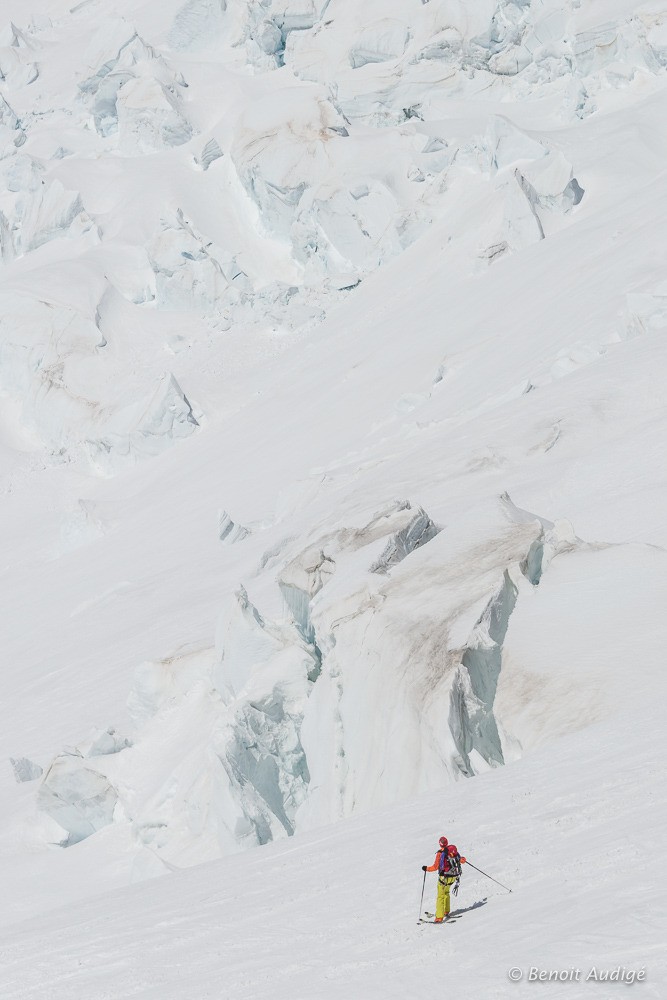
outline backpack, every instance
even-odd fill
[[[461,877],[461,866],[460,855],[458,851],[453,855],[449,855],[448,850],[444,848],[440,853],[439,866],[438,870],[440,876],[455,878]]]

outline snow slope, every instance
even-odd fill
[[[8,970],[2,996],[179,996],[181,966],[197,961],[196,996],[223,986],[229,996],[256,995],[279,966],[284,995],[417,995],[442,979],[425,927],[413,929],[420,869],[443,826],[481,866],[517,888],[444,930],[471,940],[454,954],[463,987],[521,991],[505,979],[510,964],[644,962],[651,975],[633,988],[658,997],[664,915],[651,876],[660,847],[664,615],[667,593],[664,222],[667,5],[660,2],[427,2],[354,4],[351,0],[45,2],[35,9],[0,0],[0,472],[3,521],[0,644],[4,653],[0,857]],[[289,927],[310,938],[311,965],[295,954]],[[573,997],[595,987],[551,983]],[[578,904],[560,904],[562,882]]]
[[[646,766],[647,754],[662,752],[660,715],[644,720],[655,732],[640,738],[630,727],[597,725],[505,768],[367,817],[357,818],[248,853],[94,898],[81,905],[32,918],[3,932],[3,995],[11,999],[42,995],[61,1000],[135,996],[165,1000],[193,997],[252,998],[269,991],[274,998],[415,997],[448,988],[501,998],[536,994],[541,988],[558,998],[609,997],[628,986],[590,979],[620,969],[646,977],[632,984],[632,996],[661,998],[665,982],[664,930],[667,913],[660,883],[655,878],[655,849],[662,839],[659,774]],[[463,914],[452,926],[417,925],[422,881],[419,863],[430,863],[441,829],[445,829],[475,864],[514,889],[510,895],[468,867],[454,908]],[[532,968],[580,977],[544,985],[526,981]],[[433,904],[435,877],[429,876],[425,905]],[[509,980],[509,969],[520,969],[525,978],[520,984]]]

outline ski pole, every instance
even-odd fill
[[[494,878],[472,864],[466,859],[466,863],[471,867],[479,872],[486,877],[495,882],[511,894],[512,890],[507,887]]]
[[[423,899],[425,887],[426,875],[426,871],[424,871],[424,876],[421,896],[419,913],[419,917],[418,924],[421,920],[423,902]]]

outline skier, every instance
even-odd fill
[[[455,845],[449,845],[447,838],[443,836],[439,838],[439,848],[432,866],[422,866],[423,872],[433,872],[438,871],[439,875],[435,918],[434,922],[439,923],[449,916],[450,910],[450,889],[456,883],[457,889],[461,871],[461,864],[466,862],[465,857],[461,857]]]

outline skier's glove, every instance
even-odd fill
[[[425,866],[422,866],[422,871],[426,872],[427,870],[427,866],[423,865]]]
[[[460,885],[458,878],[453,888],[453,894],[456,896],[458,893]]]

